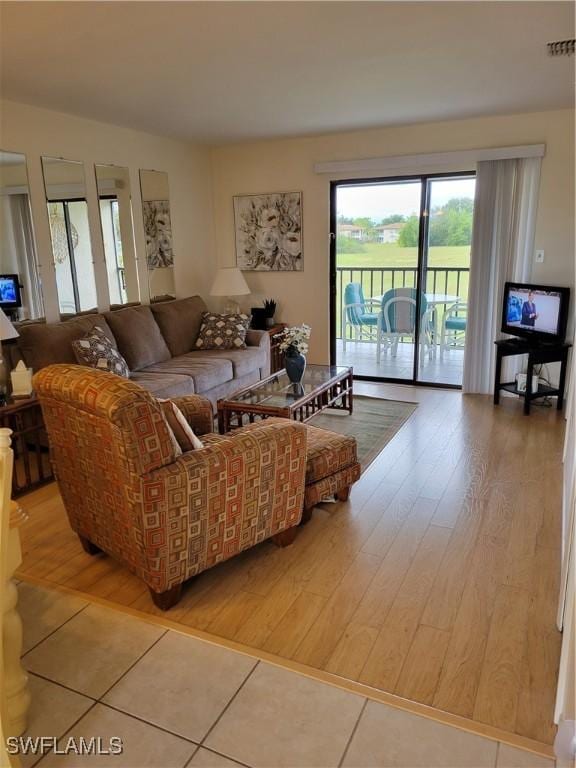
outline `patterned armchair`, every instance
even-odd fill
[[[147,584],[156,605],[165,611],[179,600],[182,583],[197,574],[270,537],[282,546],[292,541],[302,516],[306,465],[306,426],[285,420],[208,442],[203,449],[181,453],[172,437],[160,406],[148,392],[127,380],[82,366],[54,365],[44,368],[33,378],[50,440],[52,462],[70,523],[88,553],[104,551],[124,564]],[[211,403],[198,395],[175,399],[199,435],[212,430]]]

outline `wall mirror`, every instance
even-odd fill
[[[0,213],[0,307],[14,319],[22,320],[41,318],[44,314],[42,294],[37,264],[37,257],[31,212],[26,156],[22,154],[0,150],[0,204],[2,209]]]
[[[97,297],[90,237],[84,168],[83,163],[61,159],[43,157],[42,162],[58,294],[60,314],[64,316],[97,309]]]
[[[110,301],[111,306],[139,302],[140,298],[133,227],[132,208],[129,173],[128,168],[111,165],[97,165],[95,167],[96,180],[99,202],[99,209],[107,272]]]
[[[167,173],[151,170],[140,170],[140,180],[144,225],[146,240],[146,253],[150,295],[150,300],[155,301],[175,297],[174,259],[170,210],[168,177]]]

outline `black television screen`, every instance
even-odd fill
[[[568,313],[569,288],[507,282],[505,285],[502,321],[502,331],[515,336],[551,341],[563,341],[565,337]]]
[[[18,274],[2,274],[0,277],[0,307],[3,309],[15,309],[21,307],[21,296]]]

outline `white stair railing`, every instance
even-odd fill
[[[8,737],[21,735],[25,731],[30,698],[28,687],[28,679],[20,661],[22,646],[22,623],[16,609],[18,597],[16,586],[13,580],[14,572],[21,562],[21,548],[18,528],[24,517],[20,508],[11,498],[13,463],[13,452],[11,448],[11,429],[0,428],[0,716],[2,744],[0,751],[1,766],[6,765],[5,741]]]

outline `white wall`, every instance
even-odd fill
[[[134,225],[140,277],[146,273],[145,247],[138,172],[140,168],[166,171],[169,177],[177,291],[178,297],[197,293],[207,296],[215,267],[210,163],[208,149],[191,144],[4,100],[0,105],[0,149],[24,153],[27,157],[34,222],[47,316],[56,320],[58,306],[40,158],[44,155],[85,162],[85,167],[91,236],[100,309],[106,309],[108,304],[108,290],[104,252],[101,237],[94,169],[94,164],[112,164],[129,167],[134,215]],[[147,279],[141,282],[143,300],[147,298]]]
[[[564,450],[562,525],[562,563],[560,597],[557,621],[558,629],[563,629],[563,633],[554,721],[559,725],[555,743],[555,749],[559,765],[573,765],[576,754],[576,674],[575,666],[576,652],[576,356],[572,355],[572,374],[566,404],[566,426]]]
[[[289,322],[307,322],[313,327],[310,362],[327,362],[329,349],[329,176],[314,174],[315,162],[545,142],[547,150],[543,161],[535,247],[545,249],[545,264],[534,264],[534,280],[574,286],[573,251],[574,172],[573,115],[569,110],[412,125],[284,140],[253,142],[207,149],[203,147],[4,100],[1,104],[0,149],[27,154],[35,228],[44,288],[53,315],[57,304],[40,159],[42,155],[84,161],[90,212],[90,226],[101,308],[108,291],[93,168],[95,162],[129,167],[140,277],[145,273],[145,248],[138,169],[166,170],[169,178],[177,294],[183,296],[198,293],[207,298],[217,262],[224,267],[235,263],[232,197],[236,194],[303,190],[304,271],[300,273],[244,273],[254,294],[242,303],[247,308],[266,296],[279,300],[279,318]]]
[[[534,280],[554,284],[574,286],[574,172],[573,113],[568,110],[411,125],[304,138],[256,142],[213,148],[212,160],[216,242],[219,263],[224,266],[235,264],[232,196],[239,194],[302,190],[303,194],[303,223],[304,271],[300,273],[244,273],[255,295],[243,303],[247,306],[265,296],[279,300],[279,318],[290,323],[306,322],[312,326],[310,361],[320,363],[329,361],[329,176],[314,174],[314,163],[327,161],[541,143],[546,143],[546,155],[543,160],[535,247],[545,249],[545,263],[534,265]],[[426,172],[464,170],[455,168],[425,168]],[[411,168],[405,172],[413,175],[419,171]]]

